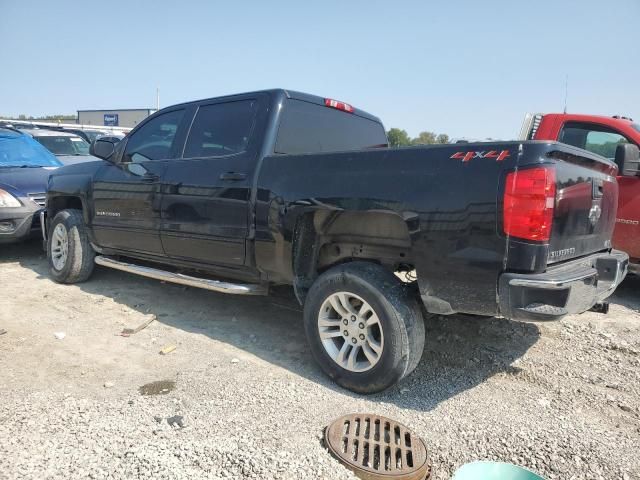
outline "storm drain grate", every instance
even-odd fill
[[[427,462],[427,452],[423,441],[417,437],[404,425],[385,417],[369,414],[350,414],[337,419],[325,430],[325,442],[331,453],[363,480],[373,480],[391,479],[398,480],[424,480],[430,477],[430,467]]]

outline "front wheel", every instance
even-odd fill
[[[424,348],[424,322],[416,301],[403,283],[391,272],[379,265],[365,262],[353,262],[335,267],[320,275],[307,294],[304,311],[305,330],[314,357],[325,373],[343,387],[359,393],[374,393],[386,389],[410,373],[417,366]]]
[[[95,253],[89,241],[81,210],[67,209],[57,213],[52,221],[47,248],[47,254],[52,278],[59,283],[76,283],[86,281],[93,271]]]

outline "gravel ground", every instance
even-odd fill
[[[448,479],[462,463],[483,459],[514,462],[532,469],[550,479],[640,479],[640,278],[629,277],[614,296],[609,316],[588,313],[552,323],[524,324],[501,319],[460,316],[428,318],[426,350],[420,365],[406,381],[382,394],[359,397],[325,380],[306,348],[300,311],[287,289],[270,298],[242,298],[166,284],[98,267],[89,283],[69,286],[57,285],[48,279],[45,260],[37,243],[0,247],[0,329],[8,330],[0,338],[0,478],[163,478],[354,479],[322,446],[322,428],[339,415],[361,411],[390,416],[412,428],[427,443],[436,479]],[[157,395],[141,395],[139,387],[152,381],[175,381],[175,388]],[[138,326],[153,314],[158,320],[129,338],[116,335],[124,328]],[[177,350],[162,356],[158,351],[173,343]]]

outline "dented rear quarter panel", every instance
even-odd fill
[[[293,234],[297,220],[305,213],[326,210],[337,212],[388,212],[400,217],[406,225],[411,241],[411,255],[415,262],[421,294],[444,299],[450,303],[453,310],[483,314],[497,314],[496,288],[498,276],[504,267],[506,239],[497,231],[501,211],[498,205],[498,194],[505,172],[515,168],[518,157],[519,142],[429,146],[320,154],[271,156],[264,158],[258,176],[255,249],[256,264],[271,277],[290,281],[293,275],[291,257]],[[486,155],[492,151],[509,151],[508,157],[497,161],[495,157],[451,158],[461,152],[482,152]]]
[[[424,301],[439,313],[461,312],[485,315],[499,315],[497,293],[498,277],[505,271],[539,273],[544,271],[549,261],[550,243],[519,241],[503,234],[502,206],[506,174],[518,168],[553,165],[557,172],[558,190],[566,196],[556,203],[560,212],[572,202],[583,201],[572,197],[570,186],[595,178],[604,179],[608,195],[604,202],[615,203],[615,165],[587,152],[555,142],[530,141],[444,145],[319,154],[268,156],[263,161],[258,174],[255,249],[256,264],[267,276],[290,282],[294,276],[291,252],[296,223],[304,213],[326,211],[341,215],[345,212],[385,212],[398,216],[406,226],[410,241],[411,257],[417,272],[420,293]],[[596,230],[582,234],[577,226],[587,221],[588,210],[585,205],[576,217],[560,216],[556,235],[551,238],[553,248],[577,245],[572,257],[605,250],[610,244],[616,205],[608,205]],[[504,151],[508,152],[507,156],[497,154]]]

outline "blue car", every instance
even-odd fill
[[[0,243],[7,243],[18,242],[40,233],[39,213],[45,205],[47,183],[51,170],[62,166],[61,162],[50,152],[30,136],[12,128],[0,127]]]

